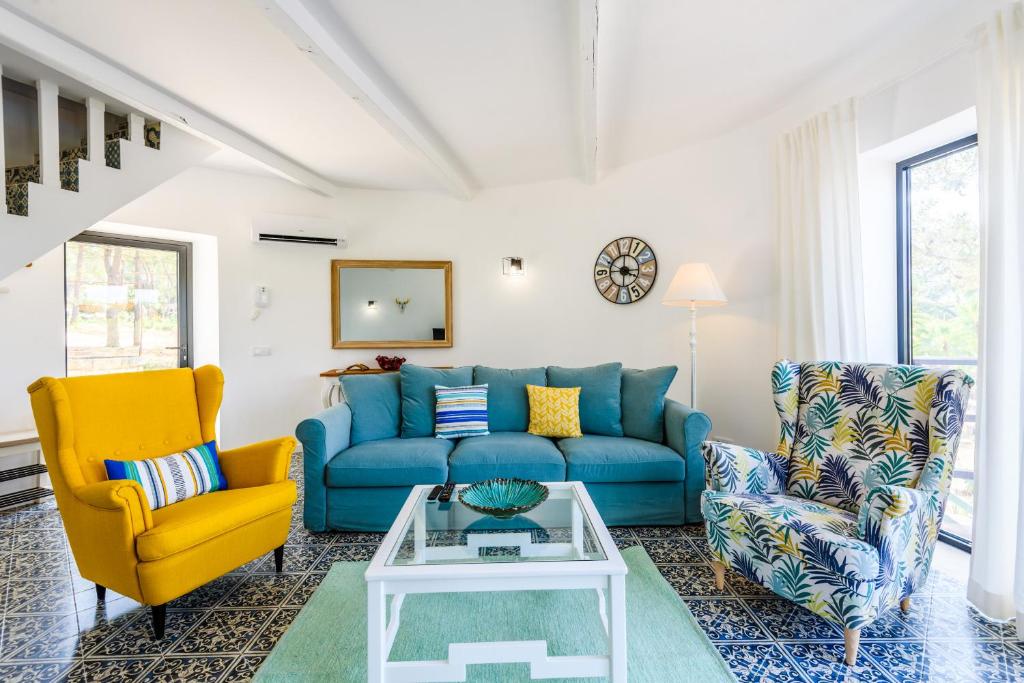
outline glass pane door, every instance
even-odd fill
[[[976,135],[900,163],[901,245],[901,361],[922,365],[956,367],[974,377],[977,369],[980,277],[979,191],[978,154]],[[975,444],[975,387],[969,405],[942,527],[943,534],[964,545],[971,540],[973,515]]]
[[[94,233],[84,233],[66,243],[66,323],[67,375],[72,376],[182,367],[189,366],[188,282],[189,244],[141,239]]]

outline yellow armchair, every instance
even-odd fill
[[[289,464],[296,442],[288,436],[218,453],[229,489],[198,496],[152,511],[139,483],[128,480],[107,480],[103,459],[132,460],[164,456],[216,439],[215,422],[223,396],[223,373],[213,365],[195,368],[58,379],[43,377],[28,388],[41,445],[67,535],[81,576],[94,582],[101,601],[107,587],[151,607],[155,637],[163,638],[166,603],[272,550],[280,573],[284,548],[296,495],[295,483],[287,478]]]

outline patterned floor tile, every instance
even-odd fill
[[[66,614],[76,612],[71,583],[67,577],[63,579],[16,579],[8,582],[8,597],[6,608],[7,614],[36,613],[49,613]]]
[[[12,578],[66,578],[69,570],[69,560],[68,555],[65,551],[49,552],[28,551],[12,553],[6,556],[8,576]]]
[[[167,604],[168,610],[214,608],[243,580],[242,576],[228,575],[219,578]]]
[[[959,681],[961,674],[947,651],[938,643],[929,644],[924,641],[905,641],[901,642],[867,642],[860,645],[860,656],[870,657],[893,680],[899,683],[921,682],[933,680],[938,682]]]
[[[95,647],[91,647],[87,652],[90,656],[109,657],[124,657],[134,655],[156,655],[168,653],[187,638],[184,638],[196,624],[203,619],[204,613],[199,611],[179,611],[166,613],[165,635],[162,640],[155,640],[149,610],[140,610],[136,614],[136,618],[130,620],[125,627],[117,630]]]
[[[656,564],[700,564],[704,562],[703,557],[686,538],[676,538],[674,539],[665,539],[643,540],[642,545],[647,553]]]
[[[327,572],[335,562],[344,561],[367,561],[371,559],[376,551],[377,546],[360,544],[361,545],[335,545],[327,548],[325,552],[321,555],[316,564],[312,567],[312,571],[319,572]]]
[[[747,641],[770,640],[771,636],[744,606],[741,599],[723,598],[721,599],[691,599],[685,601],[687,606],[710,639],[714,641]]]
[[[288,628],[299,612],[299,608],[285,608],[277,611],[267,624],[259,633],[247,650],[251,652],[269,653],[277,642]]]
[[[726,643],[716,643],[719,652],[737,678],[742,683],[757,683],[770,682],[774,683],[805,682],[796,667],[786,656],[781,646],[775,643],[738,644]]]
[[[222,683],[231,683],[247,681],[251,680],[265,659],[265,655],[243,655],[238,658],[228,671],[224,678],[222,679]]]
[[[838,627],[805,609],[782,598],[765,598],[761,599],[748,599],[745,604],[776,640],[816,640],[835,639],[842,640],[842,632]]]
[[[64,678],[76,663],[70,660],[58,662],[40,662],[6,663],[0,664],[0,679],[6,683],[47,683]]]
[[[856,666],[850,667],[844,663],[844,646],[840,643],[784,643],[782,647],[801,672],[814,683],[829,681],[838,681],[871,683],[880,682],[889,683],[881,668],[868,658],[859,657]]]
[[[285,599],[301,581],[303,575],[297,574],[285,574],[253,574],[246,577],[219,603],[219,607],[241,608],[277,607],[283,603]]]
[[[122,682],[139,680],[144,673],[158,662],[158,658],[127,657],[118,659],[93,659],[81,662],[67,673],[65,680],[69,683],[88,683]]]
[[[217,654],[226,653],[239,654],[245,651],[258,632],[273,616],[273,610],[238,609],[226,610],[219,609],[205,613],[197,625],[193,627],[188,638],[184,638],[175,644],[171,651],[178,654]],[[182,611],[179,615],[189,613]]]
[[[191,683],[212,683],[219,680],[234,663],[236,658],[228,656],[188,656],[186,657],[170,657],[161,659],[157,665],[147,673],[146,680],[158,683],[178,683],[185,680]]]
[[[286,600],[286,606],[300,606],[304,605],[319,586],[326,574],[322,573],[310,573],[304,577],[296,588]]]
[[[709,565],[704,564],[700,565],[664,565],[659,567],[662,574],[668,582],[681,597],[732,596],[728,586],[722,591],[718,591],[714,582],[714,572]]]
[[[686,535],[681,526],[659,526],[657,527],[633,527],[633,531],[635,536],[640,539],[680,538]]]

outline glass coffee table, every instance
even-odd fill
[[[532,679],[567,677],[606,677],[615,683],[626,681],[625,579],[628,569],[581,482],[548,482],[549,499],[530,512],[505,521],[477,513],[457,501],[458,486],[449,504],[426,500],[433,486],[415,486],[365,573],[368,593],[368,677],[371,682],[466,681],[466,665],[490,663],[528,663]],[[546,640],[458,643],[449,643],[447,660],[388,662],[390,652],[400,625],[401,608],[405,595],[416,593],[549,590],[593,589],[597,591],[599,612],[608,640],[607,656],[549,656]]]

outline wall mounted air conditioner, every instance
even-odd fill
[[[340,227],[336,222],[327,219],[304,216],[277,214],[263,214],[254,217],[252,225],[252,241],[259,243],[280,243],[303,244],[343,248],[348,245]]]

